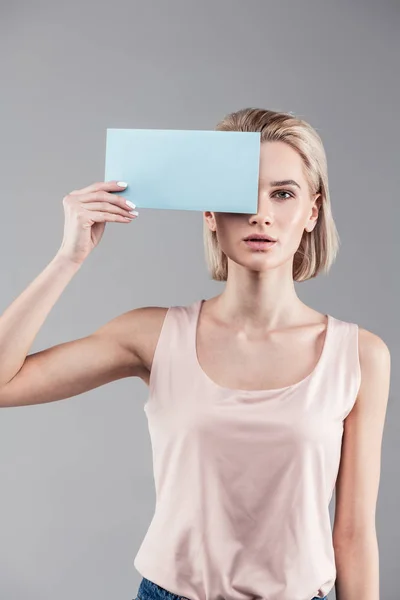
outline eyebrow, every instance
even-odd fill
[[[282,186],[286,185],[297,186],[300,190],[301,188],[300,186],[295,180],[289,179],[285,180],[277,181],[273,181],[270,183],[271,187]]]

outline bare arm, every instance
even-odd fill
[[[337,568],[336,595],[339,600],[350,600],[361,597],[367,600],[379,600],[379,555],[375,522],[376,508],[380,477],[382,440],[390,385],[390,352],[384,341],[375,334],[360,328],[359,341],[360,352],[361,384],[355,405],[345,420],[342,455],[336,487],[336,505],[333,538]]]
[[[52,308],[65,288],[81,265],[57,254],[53,259],[28,287],[24,290],[4,312],[0,318],[0,389],[14,377],[21,368],[30,349],[39,331]]]
[[[63,198],[65,214],[64,238],[59,251],[47,266],[0,316],[0,407],[39,403],[69,397],[112,380],[142,372],[142,363],[132,344],[130,334],[135,339],[135,324],[140,323],[140,316],[147,309],[138,309],[116,318],[93,334],[84,338],[62,344],[28,356],[29,351],[40,328],[57,300],[73,276],[80,268],[86,258],[101,239],[107,222],[131,222],[137,213],[130,214],[124,198],[111,193],[123,188],[114,181],[96,183],[79,190],[75,190]]]
[[[59,344],[39,352],[26,356],[36,336],[52,307],[79,267],[57,255],[44,270],[6,310],[0,318],[0,407],[18,406],[43,403],[70,397],[123,377],[140,376],[146,371],[139,348],[149,340],[153,325],[158,328],[163,309],[149,307],[134,309],[115,318],[87,337]]]
[[[142,376],[147,372],[138,349],[154,322],[155,326],[161,319],[153,317],[166,309],[147,307],[132,310],[115,318],[89,336],[57,345],[27,356],[20,371],[5,385],[0,388],[0,407],[12,407],[50,402],[71,397],[100,386],[114,380],[130,376]]]

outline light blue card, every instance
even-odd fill
[[[241,213],[257,213],[260,146],[260,132],[240,132],[205,130],[114,129],[108,128],[106,139],[106,152],[105,181],[114,180],[128,182],[128,188],[117,193],[132,201],[139,208],[173,209]]]

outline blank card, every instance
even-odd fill
[[[127,182],[129,187],[118,193],[131,201],[139,208],[171,209],[241,213],[257,213],[260,146],[260,132],[240,132],[205,130],[116,129],[108,128],[106,138],[105,181],[114,180]]]

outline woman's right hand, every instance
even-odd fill
[[[124,190],[127,186],[121,186],[115,181],[102,181],[88,186],[79,190],[75,190],[64,196],[63,200],[65,220],[64,225],[64,237],[58,253],[72,261],[81,264],[101,240],[107,221],[115,223],[129,223],[138,216],[139,212],[131,210],[136,206],[127,205],[125,197],[111,193]]]

